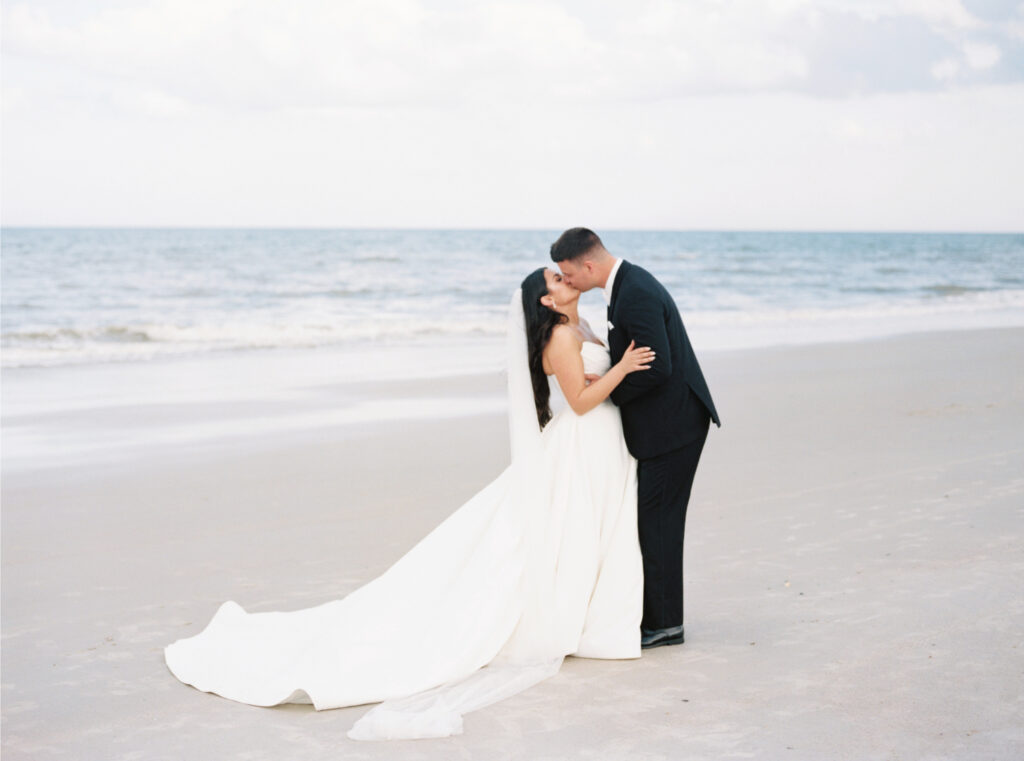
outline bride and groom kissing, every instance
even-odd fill
[[[318,710],[378,702],[347,733],[353,739],[374,740],[448,736],[462,732],[462,715],[508,697],[558,672],[564,656],[609,659],[637,658],[642,649],[683,643],[683,536],[690,489],[711,421],[720,421],[676,306],[666,289],[647,270],[609,254],[594,231],[575,227],[564,232],[550,248],[557,269],[540,268],[526,276],[510,302],[507,341],[511,461],[507,468],[381,575],[345,597],[302,610],[248,613],[233,600],[223,603],[203,632],[165,647],[166,665],[182,683],[254,706],[310,702]],[[600,287],[608,306],[607,347],[577,312],[579,293]],[[553,415],[550,405],[550,380],[557,383],[569,406]]]

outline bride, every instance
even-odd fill
[[[607,350],[577,313],[578,292],[553,271],[542,267],[526,277],[510,304],[508,340],[509,412],[513,459],[505,471],[451,515],[379,577],[341,599],[297,611],[248,613],[233,600],[223,603],[203,632],[165,647],[165,663],[178,679],[199,689],[256,706],[311,702],[317,710],[380,702],[355,723],[348,737],[364,740],[446,736],[462,732],[462,715],[513,695],[557,672],[565,655],[611,659],[639,658],[643,575],[637,535],[635,462],[624,444],[619,413],[607,397],[628,373],[648,369],[653,353],[633,345],[613,368]],[[550,405],[550,375],[554,375],[569,406],[553,416]]]

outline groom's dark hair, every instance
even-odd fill
[[[587,228],[578,227],[566,230],[552,245],[550,251],[552,262],[558,262],[575,259],[588,253],[594,248],[599,246],[603,248],[602,242],[598,235]]]

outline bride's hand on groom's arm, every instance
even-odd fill
[[[635,371],[650,369],[651,364],[655,358],[655,352],[648,347],[634,348],[635,342],[632,342],[620,362],[625,375]],[[584,377],[587,385],[599,380],[604,376],[598,374],[586,373]]]
[[[628,346],[618,364],[623,370],[625,375],[641,370],[649,370],[656,357],[656,352],[647,346],[636,348],[634,339]]]

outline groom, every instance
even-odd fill
[[[566,230],[551,247],[551,258],[561,269],[565,282],[582,292],[600,286],[608,306],[608,341],[612,364],[618,363],[632,339],[638,347],[649,346],[657,352],[649,370],[629,374],[610,395],[620,409],[626,445],[638,462],[638,528],[644,571],[644,607],[641,625],[641,647],[646,648],[683,643],[683,544],[686,510],[695,473],[711,421],[721,425],[704,378],[677,309],[667,290],[646,270],[610,255],[595,232],[582,227]]]

